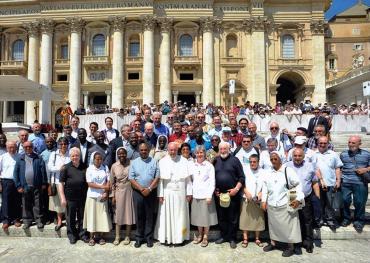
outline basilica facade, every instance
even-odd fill
[[[219,0],[197,1],[159,0],[83,1],[22,0],[0,2],[1,52],[0,75],[21,75],[50,88],[62,97],[65,101],[52,101],[2,102],[3,121],[11,121],[15,118],[30,124],[36,119],[44,123],[52,123],[55,114],[68,99],[74,111],[78,105],[109,105],[113,108],[120,108],[134,101],[145,103],[182,100],[191,103],[213,103],[217,105],[229,105],[232,97],[234,102],[240,104],[246,101],[274,104],[278,101],[289,100],[299,102],[307,98],[316,103],[326,101],[324,34],[325,29],[324,14],[330,4],[330,0]],[[229,80],[236,80],[235,93],[230,95]]]

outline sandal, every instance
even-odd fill
[[[246,239],[245,238],[242,242],[242,246],[243,248],[247,248],[248,246],[248,240]]]
[[[92,238],[91,238],[88,243],[89,246],[94,246],[95,244],[95,240]]]
[[[202,242],[201,243],[201,247],[207,247],[209,242],[208,241],[208,237],[206,236],[204,236]]]
[[[257,240],[256,238],[255,243],[258,247],[263,247],[263,243],[258,239]]]
[[[126,236],[123,242],[123,245],[129,245],[130,244],[130,240],[129,236]]]
[[[201,235],[200,234],[197,238],[194,234],[194,237],[193,244],[197,244],[201,243],[202,239],[203,239]]]
[[[105,245],[106,243],[106,242],[102,237],[99,241],[99,245]]]
[[[113,245],[118,246],[120,243],[120,239],[118,238],[114,240]]]

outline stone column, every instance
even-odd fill
[[[124,45],[123,39],[124,31],[124,27],[126,22],[125,17],[119,16],[114,16],[109,18],[113,31],[113,41],[112,64],[112,108],[116,108],[119,109],[123,107],[124,103],[124,49],[123,45]]]
[[[172,101],[171,90],[171,43],[171,33],[172,23],[173,23],[172,19],[165,18],[161,18],[159,21],[161,30],[161,34],[160,57],[160,83],[159,102],[162,103],[166,100],[170,102]]]
[[[70,62],[69,85],[69,90],[68,95],[69,101],[71,105],[72,110],[75,111],[80,104],[81,82],[81,33],[85,23],[81,18],[77,17],[72,17],[66,19],[70,27],[71,36],[70,37]]]
[[[38,83],[39,79],[39,72],[38,68],[39,62],[39,23],[37,21],[24,24],[28,34],[28,61],[27,78]],[[25,101],[25,112],[24,117],[25,123],[30,125],[34,123],[37,118],[36,112],[35,110],[37,103],[36,101]]]
[[[272,104],[272,106],[276,105],[277,99],[276,101],[277,92],[277,88],[281,87],[280,86],[280,84],[270,84],[269,88],[270,96],[270,100],[269,102],[271,106]]]
[[[179,91],[172,91],[173,98],[173,102],[176,103],[178,101],[178,97]]]
[[[89,97],[89,91],[84,91],[82,92],[83,94],[84,107],[86,110],[89,104],[89,99],[88,101]]]
[[[105,93],[107,97],[107,104],[110,108],[112,104],[111,101],[111,94],[112,94],[111,90],[106,90]]]
[[[215,83],[214,60],[214,42],[213,38],[214,20],[210,16],[205,18],[201,18],[201,26],[203,33],[203,104],[206,105],[209,103],[214,103],[215,95]]]
[[[197,91],[195,92],[196,98],[196,103],[199,103],[197,104],[201,103],[201,97],[202,91]]]
[[[8,112],[8,101],[3,101],[3,113],[2,111],[3,115],[3,122],[7,122]]]
[[[144,34],[144,40],[143,63],[143,103],[145,104],[154,103],[154,27],[156,23],[154,17],[151,15],[147,15],[142,17],[142,22]]]
[[[55,24],[53,20],[45,19],[40,20],[41,38],[41,51],[40,74],[40,83],[44,89],[43,94],[42,101],[39,102],[39,122],[44,124],[51,123],[51,101],[50,92],[52,89],[52,73],[53,75],[52,66],[52,49],[54,24]]]
[[[220,65],[221,53],[221,34],[223,29],[222,26],[222,20],[216,18],[215,23],[215,28],[214,32],[215,32],[214,44],[215,52],[214,56],[215,78],[215,104],[217,105],[221,105],[221,69]]]
[[[324,21],[320,20],[321,21],[311,21],[312,44],[313,67],[312,72],[314,88],[313,98],[312,100],[313,104],[322,103],[326,101],[326,95],[325,72],[325,53],[324,32],[327,25]]]

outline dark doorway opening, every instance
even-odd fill
[[[295,103],[296,101],[295,94],[297,86],[291,81],[285,78],[281,77],[277,80],[277,84],[281,85],[277,88],[276,102],[277,101],[283,102],[281,103],[284,104],[289,100],[292,102],[290,103]]]
[[[107,97],[105,96],[95,96],[93,100],[93,104],[102,104],[106,105],[107,103]]]
[[[191,104],[195,104],[195,95],[180,94],[179,96],[178,94],[178,100],[182,102],[182,103],[186,102],[189,107]]]

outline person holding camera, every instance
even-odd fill
[[[361,144],[361,138],[358,136],[350,136],[348,142],[348,150],[344,151],[340,154],[340,158],[343,163],[342,172],[342,176],[343,184],[342,182],[343,211],[344,219],[341,226],[346,227],[351,223],[351,214],[350,207],[352,200],[355,208],[353,226],[357,232],[361,233],[363,229],[365,221],[365,208],[368,195],[368,181],[365,180],[365,176],[369,175],[370,167],[370,152],[360,148]]]

